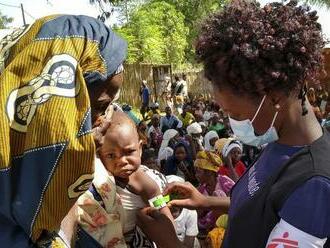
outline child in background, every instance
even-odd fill
[[[179,142],[181,143],[176,144],[173,150],[173,155],[166,160],[165,165],[162,172],[165,175],[176,175],[182,178],[186,181],[188,181],[192,183],[192,184],[196,184],[196,180],[194,167],[193,166],[193,162],[190,155],[189,154],[187,146],[183,143]]]
[[[211,152],[215,151],[215,144],[216,142],[219,138],[218,134],[216,133],[218,132],[213,131],[209,131],[204,137],[204,142],[205,150],[208,151],[213,151]]]
[[[122,232],[128,247],[153,247],[153,245],[136,226],[136,212],[140,209],[149,205],[148,200],[156,196],[161,195],[162,189],[165,185],[166,180],[153,172],[145,166],[140,166],[141,162],[142,144],[139,138],[135,124],[130,120],[126,114],[119,112],[114,112],[112,117],[111,124],[106,133],[103,144],[98,151],[99,158],[96,170],[102,169],[103,173],[96,174],[91,187],[85,194],[94,196],[86,200],[77,202],[80,208],[80,225],[86,233],[92,237],[104,247],[117,247],[118,244],[124,245],[122,240],[111,235],[113,231],[113,225],[114,219],[122,223],[123,227]],[[98,175],[107,176],[115,181],[116,186],[117,198],[109,202],[107,192],[111,191],[110,184],[102,183],[93,183],[99,180]],[[121,214],[120,207],[116,211],[108,212],[108,209],[115,205],[122,205],[124,210]],[[159,210],[166,215],[172,220],[172,216],[167,206]],[[104,237],[111,237],[111,240]],[[103,211],[99,208],[103,206]],[[117,227],[116,232],[120,232]]]
[[[179,239],[184,245],[185,248],[195,248],[200,247],[198,241],[196,237],[198,233],[197,214],[196,210],[190,210],[185,208],[175,207],[174,206],[170,208],[174,221],[176,233]],[[185,182],[182,178],[174,175],[168,175],[170,176],[166,176],[167,182],[170,183],[177,182],[181,182],[181,183]]]

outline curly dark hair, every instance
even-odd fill
[[[227,88],[255,97],[274,90],[289,93],[303,88],[306,82],[311,83],[317,81],[319,73],[323,67],[322,49],[325,44],[320,25],[317,21],[318,17],[316,11],[311,11],[307,5],[298,6],[296,1],[291,1],[286,4],[280,3],[270,3],[261,8],[258,2],[246,0],[234,0],[221,11],[208,18],[202,26],[196,45],[196,54],[199,61],[204,63],[206,77],[218,88]]]

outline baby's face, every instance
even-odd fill
[[[117,177],[124,178],[128,178],[131,174],[137,170],[141,163],[142,142],[139,140],[137,132],[129,125],[121,124],[123,125],[118,126],[107,131],[104,139],[104,143],[100,149],[100,153],[99,154],[102,161],[107,170]]]

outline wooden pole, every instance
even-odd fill
[[[22,2],[20,5],[22,14],[23,21],[24,27],[26,24],[24,10]]]

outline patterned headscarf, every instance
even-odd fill
[[[214,138],[220,139],[219,138],[218,133],[214,131],[210,131],[205,135],[204,140],[205,150],[209,151],[213,151],[215,148],[210,144],[210,140]]]
[[[201,151],[199,152],[198,152],[196,157],[195,164],[194,162],[195,167],[206,170],[215,171],[213,172],[218,172],[219,168],[222,163],[222,161],[220,157],[214,153],[211,152]]]

